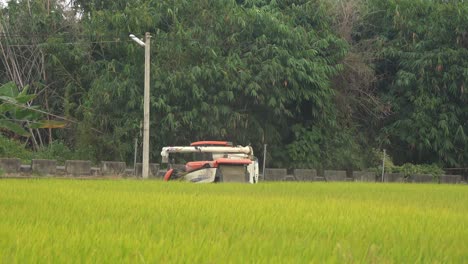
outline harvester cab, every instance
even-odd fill
[[[179,180],[200,183],[225,182],[238,182],[257,183],[259,173],[258,160],[253,154],[253,150],[251,146],[233,146],[232,142],[222,141],[199,141],[193,143],[189,146],[182,146],[164,147],[161,152],[162,162],[168,164],[167,170],[164,177],[165,181]]]

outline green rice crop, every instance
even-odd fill
[[[410,184],[322,183],[261,183],[256,185],[238,184],[196,184],[171,182],[128,180],[5,179],[0,181],[0,263],[74,263],[78,262],[113,263],[283,263],[468,263],[468,185]]]

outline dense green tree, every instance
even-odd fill
[[[331,1],[319,1],[320,6],[313,9],[325,11],[329,15],[318,22],[311,19],[300,19],[315,28],[319,25],[340,38],[342,42],[340,46],[343,53],[338,59],[341,69],[338,73],[330,76],[330,84],[333,90],[333,110],[324,112],[324,121],[313,119],[302,113],[292,128],[294,139],[287,147],[289,160],[294,161],[290,166],[299,167],[330,168],[353,169],[375,166],[373,150],[376,134],[373,128],[378,121],[385,117],[385,107],[381,104],[375,90],[375,83],[377,77],[372,66],[375,52],[371,41],[359,41],[355,39],[356,30],[365,23],[364,19],[368,7],[363,0],[335,0]],[[302,10],[307,14],[318,14],[310,10]]]
[[[435,162],[449,166],[466,166],[468,159],[468,140],[466,136],[468,129],[468,96],[465,89],[468,78],[468,5],[463,1],[373,1],[374,9],[368,16],[369,22],[375,26],[362,31],[365,38],[376,38],[380,41],[379,55],[380,59],[377,63],[378,70],[384,78],[381,82],[379,88],[382,100],[390,105],[392,114],[385,122],[380,134],[382,142],[389,148],[396,161],[401,163],[407,161],[418,163]]]
[[[312,13],[319,5],[308,3],[300,5],[244,5],[231,1],[199,1],[196,6],[186,1],[164,2],[143,1],[127,5],[118,11],[112,8],[105,10],[89,10],[92,20],[86,22],[91,34],[97,36],[106,32],[124,36],[130,32],[143,34],[142,28],[153,33],[152,88],[152,109],[153,113],[152,136],[155,149],[167,144],[185,144],[198,139],[209,138],[226,139],[245,144],[251,143],[260,150],[263,142],[276,147],[274,156],[278,158],[286,152],[282,145],[291,135],[289,127],[299,120],[298,116],[305,113],[309,120],[327,121],[326,114],[332,107],[333,90],[330,84],[330,77],[337,73],[338,66],[337,61],[344,53],[342,42],[326,28],[320,28],[320,20],[326,18],[326,13]],[[113,138],[107,142],[116,148],[115,142],[131,142],[131,137],[139,133],[143,68],[143,50],[132,42],[117,46],[102,44],[94,56],[96,60],[94,67],[100,71],[89,92],[90,118],[100,130],[108,129]],[[131,145],[127,145],[127,155],[131,153]],[[159,154],[155,150],[153,159]]]
[[[97,161],[107,159],[133,160],[134,140],[140,137],[143,97],[144,50],[127,37],[131,33],[142,37],[146,31],[152,33],[151,94],[151,149],[153,161],[159,161],[159,149],[164,145],[186,144],[198,139],[226,139],[241,144],[252,144],[258,153],[266,142],[269,146],[269,166],[332,168],[347,169],[374,166],[373,149],[386,147],[397,162],[436,163],[448,166],[466,166],[468,158],[467,122],[468,118],[466,87],[468,76],[468,7],[463,1],[411,0],[311,0],[229,0],[172,1],[140,0],[73,0],[70,7],[58,0],[18,0],[0,8],[0,50],[2,54],[0,68],[0,85],[13,82],[18,92],[30,99],[24,104],[42,108],[46,119],[65,118],[69,123],[66,130],[38,129],[19,122],[30,135],[27,140],[29,146],[48,145],[56,139],[60,148],[77,150],[81,157]],[[11,116],[11,109],[3,111],[2,123]]]
[[[51,114],[44,117],[49,120],[55,120],[56,116],[69,115],[71,109],[75,112],[78,108],[79,99],[75,94],[84,90],[79,86],[80,74],[77,70],[84,62],[82,48],[76,41],[77,28],[74,16],[68,13],[58,1],[48,0],[40,1],[10,1],[8,7],[1,9],[0,24],[0,83],[13,82],[20,93],[28,86],[28,93],[35,95],[25,104],[29,106],[37,106]],[[66,138],[70,138],[71,133],[49,129],[35,129],[29,131],[31,145],[36,148],[52,142],[53,138],[61,134]]]

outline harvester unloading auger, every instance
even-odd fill
[[[221,141],[200,141],[192,143],[190,146],[184,146],[164,147],[161,152],[162,159],[162,163],[170,163],[164,177],[164,181],[174,180],[178,180],[201,183],[222,182],[238,182],[257,183],[259,173],[258,162],[257,158],[253,155],[253,150],[251,146],[233,146],[231,142]]]

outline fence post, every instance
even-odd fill
[[[265,172],[266,160],[266,156],[267,144],[264,144],[264,151],[263,155],[264,153],[263,162],[263,169],[262,171],[263,179],[265,182]]]
[[[383,183],[384,181],[385,165],[386,150],[384,149],[383,149],[383,154],[382,169],[382,175],[381,177]]]

